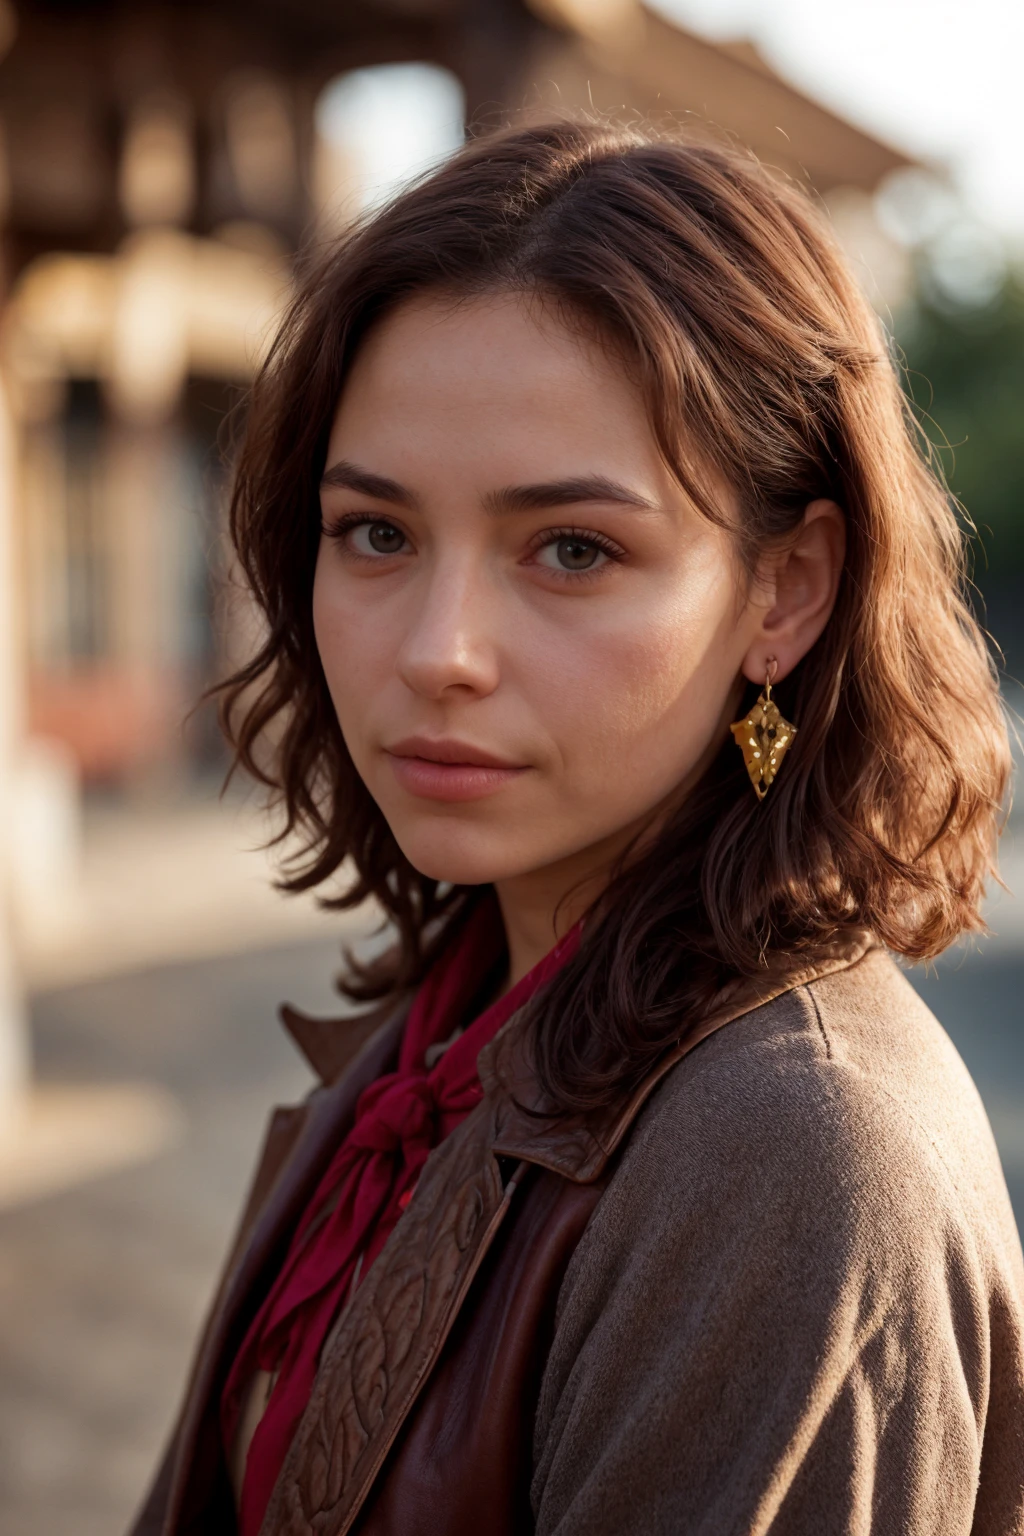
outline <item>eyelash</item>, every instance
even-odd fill
[[[574,539],[594,546],[611,560],[621,564],[627,553],[604,534],[577,526],[567,525],[545,530],[534,538],[529,547],[531,555],[564,539]],[[323,524],[323,535],[329,539],[339,541],[355,528],[379,523],[399,528],[400,524],[385,516],[375,517],[361,512],[350,512],[339,516]],[[593,580],[603,567],[598,568],[579,571],[564,570],[556,573],[559,580],[568,581]],[[350,550],[351,559],[373,559]]]
[[[322,531],[325,537],[335,540],[340,540],[355,527],[371,525],[379,523],[392,525],[397,527],[393,520],[386,517],[373,517],[364,513],[352,512],[343,514],[322,524]]]
[[[563,540],[569,539],[594,546],[611,560],[620,564],[625,558],[625,551],[607,536],[595,531],[575,526],[565,526],[545,530],[532,541],[530,548],[531,555]],[[598,577],[603,567],[599,567],[577,571],[562,570],[556,573],[553,567],[546,569],[563,581],[581,581],[592,580]]]

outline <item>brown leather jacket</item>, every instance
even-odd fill
[[[355,1529],[367,1536],[510,1536],[536,1529],[530,1499],[538,1400],[568,1266],[622,1158],[639,1111],[684,1055],[733,1019],[770,1014],[769,1001],[799,987],[814,1001],[813,981],[847,970],[878,951],[858,939],[816,967],[764,989],[739,989],[666,1056],[630,1100],[599,1116],[554,1122],[529,1116],[532,1087],[515,1019],[480,1058],[485,1101],[429,1159],[411,1205],[326,1342],[315,1388],[278,1482],[262,1529],[266,1536],[338,1536]],[[229,1364],[325,1166],[351,1123],[358,1094],[394,1062],[406,1014],[402,1009],[388,1020],[333,1025],[289,1015],[286,1021],[325,1081],[302,1107],[275,1111],[238,1239],[207,1323],[172,1445],[134,1529],[134,1536],[224,1536],[234,1528],[234,1508],[218,1431],[218,1403]],[[779,1525],[736,1517],[716,1530],[812,1530],[806,1524]],[[811,1035],[827,1037],[818,1002],[802,1004]],[[938,1530],[927,1512],[900,1530]],[[691,1528],[652,1516],[645,1530]],[[609,1517],[608,1530],[636,1529],[621,1515]],[[837,1518],[830,1530],[876,1529]],[[821,1062],[835,1067],[827,1038]],[[1018,1285],[1019,1245],[1009,1284]],[[878,1006],[893,1011],[883,987]],[[341,1056],[358,1051],[342,1073]],[[1010,1376],[1024,1379],[1019,1359]],[[572,1529],[595,1528],[592,1517]]]

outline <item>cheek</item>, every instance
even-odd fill
[[[573,637],[556,666],[549,667],[548,714],[565,763],[576,777],[635,786],[641,795],[653,784],[656,794],[694,765],[711,741],[739,666],[739,645],[735,643],[735,586],[717,570],[708,570],[703,580],[694,579],[644,594],[644,601],[626,604],[619,623]]]
[[[387,625],[381,622],[367,623],[358,606],[339,589],[340,584],[331,577],[329,552],[318,561],[313,587],[312,610],[314,634],[322,666],[343,733],[352,747],[356,744],[361,722],[367,717],[367,706],[379,690],[382,678],[391,670],[393,661]]]

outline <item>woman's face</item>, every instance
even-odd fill
[[[427,876],[458,883],[498,882],[561,864],[612,857],[662,807],[672,802],[722,741],[739,699],[741,668],[763,614],[747,597],[731,537],[690,506],[660,457],[639,392],[614,353],[564,325],[549,308],[514,295],[453,304],[437,299],[411,301],[373,331],[357,356],[333,425],[322,489],[323,528],[314,587],[314,628],[327,681],[351,758],[411,863]]]

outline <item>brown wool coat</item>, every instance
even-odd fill
[[[1024,1264],[996,1151],[976,1090],[947,1037],[882,950],[859,943],[767,995],[737,994],[616,1113],[553,1126],[521,1114],[496,1078],[516,1080],[515,1099],[528,1105],[531,1085],[513,1023],[480,1062],[486,1101],[430,1159],[410,1207],[326,1344],[316,1387],[269,1507],[263,1536],[587,1536],[862,1536],[1024,1536]],[[135,1528],[135,1536],[227,1536],[234,1522],[216,1430],[216,1401],[236,1345],[363,1087],[393,1059],[401,1017],[373,1037],[348,1073],[298,1111],[277,1112],[235,1255],[214,1305],[173,1444]],[[328,1065],[340,1038],[329,1027],[293,1020],[312,1057]]]

